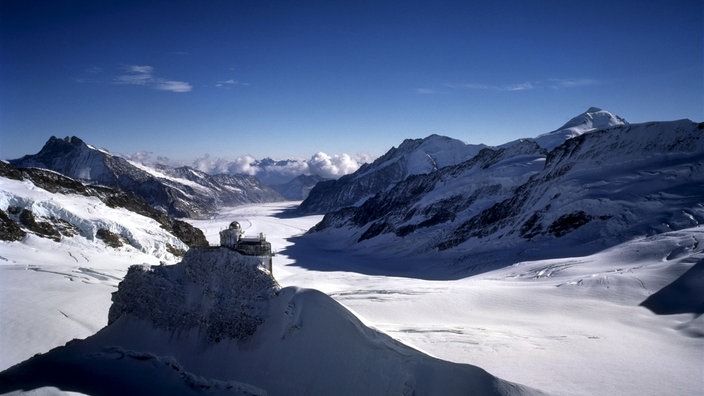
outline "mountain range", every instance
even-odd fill
[[[103,149],[99,149],[87,144],[77,137],[67,137],[63,139],[51,137],[37,154],[29,155],[9,162],[17,167],[49,169],[85,183],[111,187],[139,196],[153,207],[173,217],[204,218],[209,216],[219,207],[237,204],[270,202],[284,200],[280,194],[271,188],[262,184],[256,177],[247,175],[222,174],[212,175],[185,166],[176,168],[165,166],[148,167],[112,154]]]
[[[482,144],[466,144],[459,140],[437,135],[431,135],[423,139],[408,139],[401,143],[398,148],[394,147],[370,164],[365,164],[354,173],[316,185],[297,210],[301,213],[325,213],[350,206],[359,206],[366,200],[378,193],[385,193],[397,183],[411,176],[431,173],[442,168],[470,160],[482,150],[489,147]],[[618,125],[628,125],[624,119],[600,108],[592,107],[585,112],[572,118],[557,130],[543,134],[536,138],[522,139],[520,141],[532,141],[545,151],[543,155],[568,139],[596,130]],[[493,148],[500,150],[512,143]]]
[[[91,245],[99,241],[112,248],[129,248],[164,260],[168,256],[182,256],[189,247],[207,246],[208,242],[202,232],[188,223],[171,217],[153,208],[139,197],[107,187],[85,184],[50,170],[34,168],[19,169],[8,163],[0,161],[0,241],[24,241],[28,235],[60,242],[81,240],[85,244]]]
[[[357,202],[331,211],[309,232],[309,237],[322,238],[333,245],[346,246],[361,252],[371,251],[396,257],[444,257],[452,263],[452,272],[467,273],[522,260],[590,253],[636,237],[695,226],[704,222],[702,199],[704,195],[704,125],[687,120],[628,124],[623,119],[600,109],[591,108],[557,130],[534,139],[523,139],[495,147],[486,147],[467,160],[427,173],[419,172],[400,181],[389,181],[387,188],[373,195],[364,181],[371,174],[384,175],[385,167],[378,163],[349,176],[347,184],[326,193],[359,197]],[[314,196],[316,188],[301,206],[308,209],[306,202]],[[386,157],[393,156],[401,150],[391,150]]]

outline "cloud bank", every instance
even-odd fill
[[[326,179],[335,179],[354,172],[363,164],[373,160],[372,156],[364,155],[353,156],[345,153],[341,154],[330,155],[323,152],[317,152],[308,159],[273,160],[269,158],[257,159],[248,155],[238,157],[234,159],[226,159],[214,157],[206,154],[192,161],[175,161],[165,157],[158,157],[154,158],[153,153],[145,151],[139,151],[132,154],[122,155],[126,158],[149,166],[158,163],[173,166],[182,166],[186,165],[198,170],[211,174],[242,174],[255,176],[267,185],[283,184],[300,175],[316,175]]]

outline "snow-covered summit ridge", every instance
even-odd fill
[[[209,175],[188,167],[174,168],[162,166],[157,169],[133,162],[102,149],[97,149],[74,136],[61,139],[52,136],[38,153],[9,161],[19,168],[39,168],[52,170],[86,183],[116,188],[136,195],[142,198],[153,207],[175,217],[203,218],[208,216],[220,206],[260,202],[269,202],[283,200],[281,195],[252,176],[244,175]]]
[[[591,107],[586,111],[576,116],[571,119],[562,126],[554,131],[539,135],[535,140],[539,145],[549,151],[563,143],[567,140],[585,133],[621,125],[629,125],[625,119],[605,110],[595,107]]]
[[[303,201],[298,210],[303,213],[324,213],[347,206],[357,206],[376,194],[386,191],[399,182],[411,176],[431,173],[439,169],[465,161],[473,157],[487,146],[467,144],[459,140],[434,134],[425,138],[419,139],[406,139],[397,147],[393,147],[385,154],[369,164],[365,164],[355,172],[335,180],[327,181],[317,184],[310,192],[307,198]]]
[[[414,176],[396,184],[383,194],[378,194],[361,205],[328,213],[308,235],[358,250],[390,252],[395,257],[415,257],[426,254],[467,263],[468,274],[477,269],[474,264],[494,262],[499,266],[517,259],[542,259],[547,254],[585,254],[641,236],[694,227],[704,223],[703,198],[701,169],[704,165],[704,125],[687,120],[617,125],[583,134],[567,140],[547,154],[533,141],[526,139],[498,148],[486,148],[470,160],[431,174]]]
[[[386,154],[367,166],[368,170],[359,172],[360,177],[370,172],[395,163],[400,162],[405,171],[404,177],[412,175],[428,173],[443,167],[455,164],[468,159],[477,154],[486,145],[469,145],[457,139],[439,135],[433,134],[425,138],[419,139],[406,139],[396,148],[389,150]]]

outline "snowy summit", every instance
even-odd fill
[[[590,107],[587,111],[574,117],[557,130],[538,136],[535,140],[539,145],[549,151],[563,143],[567,140],[589,132],[621,125],[628,125],[628,122],[624,119],[605,110],[595,107]]]

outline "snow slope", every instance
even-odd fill
[[[702,259],[702,227],[696,227],[633,240],[589,256],[519,262],[515,265],[469,278],[447,281],[362,274],[353,265],[365,266],[370,258],[345,250],[338,251],[297,238],[321,219],[321,215],[294,217],[280,215],[298,203],[283,203],[226,208],[213,220],[190,220],[204,231],[211,243],[218,242],[218,232],[236,219],[248,233],[264,232],[278,253],[274,260],[274,275],[281,286],[318,289],[334,298],[366,325],[439,359],[481,367],[495,376],[558,395],[590,395],[697,394],[703,387],[704,316],[692,313],[656,315],[640,303],[685,274]],[[110,295],[119,281],[111,278],[90,277],[79,272],[55,273],[0,266],[0,302],[4,330],[9,317],[15,330],[10,343],[2,345],[4,368],[73,338],[85,338],[107,324]],[[181,362],[175,362],[182,376],[172,370],[156,375],[162,365],[166,366],[174,360],[139,348],[128,350],[118,348],[101,350],[102,367],[116,371],[107,362],[133,367],[135,378],[146,378],[144,386],[159,382],[204,384],[215,395],[223,388],[251,389],[241,383],[217,382],[185,370]],[[93,327],[93,331],[74,325],[72,336],[48,346],[47,338],[73,321],[57,311],[62,311]],[[82,267],[106,274],[115,255],[92,256]],[[125,335],[132,343],[161,344],[167,337],[147,338],[139,328],[136,335]],[[10,361],[3,352],[11,348],[23,351],[23,356]],[[25,263],[42,263],[42,256],[26,251]],[[327,265],[320,270],[305,269],[310,259]],[[693,301],[703,288],[700,282],[688,298]],[[113,275],[122,279],[125,266]]]
[[[52,193],[37,186],[28,180],[16,180],[0,177],[0,210],[7,212],[10,207],[29,210],[39,219],[61,221],[76,230],[73,236],[62,235],[59,242],[30,232],[20,241],[0,241],[0,315],[2,322],[0,329],[0,367],[5,367],[74,338],[88,336],[102,327],[107,321],[106,308],[110,294],[124,275],[129,265],[137,263],[157,264],[161,262],[172,263],[178,260],[174,252],[187,250],[188,246],[166,230],[155,220],[119,207],[109,207],[98,198],[74,194]],[[95,236],[100,229],[108,230],[122,238],[123,247],[113,248]]]
[[[238,393],[281,395],[379,395],[383,394],[446,395],[460,394],[495,395],[540,394],[533,390],[497,379],[478,367],[447,362],[425,355],[365,326],[347,310],[328,296],[318,291],[291,287],[279,290],[272,277],[257,266],[258,260],[245,257],[227,248],[191,249],[181,263],[174,266],[132,267],[113,297],[109,326],[84,341],[75,341],[0,373],[0,392],[38,386],[53,386],[90,393],[117,394],[141,389],[144,376],[161,378],[159,385],[149,385],[150,391],[158,394],[193,393],[192,376],[200,379],[196,386],[205,392],[213,389],[220,393],[230,387]]]

